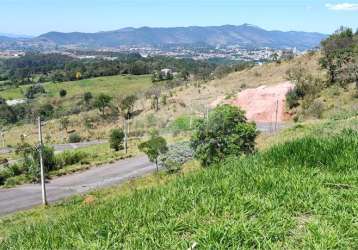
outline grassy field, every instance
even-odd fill
[[[0,244],[0,249],[178,249],[186,249],[196,243],[196,249],[250,249],[254,248],[271,249],[354,249],[358,244],[357,218],[358,214],[358,150],[358,133],[346,131],[320,138],[308,136],[278,145],[255,155],[239,159],[230,158],[218,166],[177,176],[155,176],[141,182],[145,187],[129,185],[91,193],[93,202],[86,202],[86,197],[78,196],[68,201],[45,210],[35,210],[4,219],[0,225],[3,240]]]
[[[70,99],[77,96],[81,95],[85,92],[100,93],[104,93],[113,96],[121,94],[128,94],[140,91],[147,88],[147,87],[151,86],[151,77],[146,75],[147,76],[134,76],[114,76],[100,77],[75,81],[60,83],[45,83],[44,87],[47,93],[45,98],[54,97],[59,97],[59,90],[64,89],[67,91],[67,95],[65,99]],[[21,87],[8,89],[0,92],[0,96],[6,99],[19,99],[24,98],[24,93],[29,86],[19,86]]]

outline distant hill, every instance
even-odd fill
[[[25,38],[23,39],[29,38],[33,38],[34,36],[25,35],[19,34],[3,33],[0,33],[0,37],[14,38],[18,39],[16,38]]]
[[[199,44],[211,46],[218,46],[239,45],[243,47],[250,47],[255,48],[260,47],[283,48],[291,48],[295,47],[301,50],[308,49],[318,46],[321,40],[327,37],[325,34],[293,31],[288,32],[276,31],[269,31],[253,25],[245,24],[240,26],[228,25],[222,26],[200,27],[196,26],[190,27],[164,28],[153,28],[149,27],[133,28],[126,28],[113,31],[93,33],[87,33],[75,32],[71,33],[51,32],[42,35],[33,39],[31,41],[51,44],[55,44],[59,46],[82,46],[95,48],[106,47],[117,47],[121,45],[143,45],[150,46],[173,45],[195,45]]]

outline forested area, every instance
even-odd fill
[[[140,75],[149,74],[164,68],[169,68],[176,72],[186,72],[197,76],[203,79],[207,79],[216,68],[215,64],[204,61],[196,61],[192,59],[179,59],[161,56],[149,57],[144,58],[139,54],[135,53],[127,54],[121,54],[115,53],[113,58],[104,57],[81,59],[61,54],[47,54],[29,53],[22,57],[18,58],[8,59],[0,61],[0,81],[3,81],[2,85],[13,86],[28,84],[48,82],[58,82],[71,81],[102,76],[108,76],[124,74]]]

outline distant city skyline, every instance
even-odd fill
[[[348,2],[317,0],[294,0],[290,1],[276,0],[173,0],[35,0],[1,0],[0,33],[20,34],[36,36],[50,31],[69,32],[94,32],[115,30],[126,27],[140,27],[144,26],[157,27],[209,26],[217,26],[229,24],[238,25],[245,23],[253,24],[268,30],[297,31],[317,32],[329,34],[341,26],[348,26],[354,29],[358,28],[358,2]]]

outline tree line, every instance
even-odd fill
[[[178,59],[170,57],[161,56],[149,57],[144,57],[136,53],[124,54],[120,57],[117,53],[112,60],[102,58],[82,59],[72,57],[67,55],[55,53],[46,54],[34,53],[27,53],[24,57],[7,59],[0,61],[0,81],[3,81],[3,85],[18,85],[39,83],[48,82],[57,82],[72,81],[102,76],[108,76],[124,74],[140,75],[151,74],[164,68],[169,68],[176,72],[183,72],[183,75],[193,74],[204,79],[208,78],[215,69],[217,65],[204,61],[196,61],[192,59]]]

